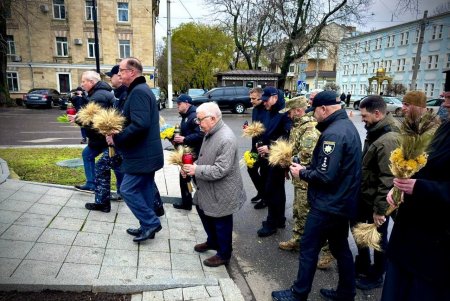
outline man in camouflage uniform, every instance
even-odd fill
[[[286,106],[280,113],[287,112],[288,116],[293,122],[289,137],[289,141],[293,148],[293,155],[298,157],[300,165],[309,165],[311,160],[313,151],[320,134],[320,133],[315,127],[317,123],[314,117],[304,114],[307,107],[307,99],[303,96],[293,98],[286,102]],[[309,211],[309,205],[307,199],[307,183],[299,178],[293,178],[294,191],[293,214],[294,221],[292,238],[287,241],[279,242],[279,248],[283,250],[299,250],[299,244],[300,238],[303,234],[307,214]]]

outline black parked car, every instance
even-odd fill
[[[244,113],[246,109],[252,106],[250,101],[249,92],[249,88],[245,87],[217,87],[219,88],[214,88],[204,94],[200,96],[192,97],[192,103],[197,106],[205,102],[209,102],[213,101],[217,103],[221,110],[230,110],[233,112],[240,114]]]
[[[52,108],[52,105],[59,106],[64,96],[54,89],[44,88],[33,88],[28,93],[23,96],[23,102],[26,107],[29,108],[33,106],[44,106],[48,108]]]

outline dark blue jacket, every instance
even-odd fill
[[[259,122],[264,123],[264,121],[268,112],[265,108],[263,102],[261,102],[258,106],[254,107],[252,111],[252,122],[256,122],[255,121]],[[252,144],[251,151],[256,153],[257,152],[256,147],[256,143],[262,138],[258,137],[252,137]]]
[[[200,129],[199,125],[195,121],[196,116],[196,112],[197,106],[191,105],[188,110],[185,114],[180,114],[182,118],[180,125],[181,135],[185,137],[183,144],[188,146],[192,148],[197,156],[198,152],[199,153],[201,145],[203,140],[204,134]]]
[[[88,98],[89,102],[94,102],[98,104],[104,108],[109,108],[113,105],[114,101],[114,95],[111,93],[112,89],[106,82],[100,81],[88,92]],[[107,145],[105,136],[101,134],[97,131],[90,127],[86,127],[86,135],[89,139],[88,140],[88,145],[89,147],[97,150],[101,150],[106,149]]]
[[[123,114],[127,120],[124,128],[122,132],[114,136],[114,143],[119,150],[123,157],[123,161],[121,165],[121,171],[125,173],[134,174],[150,173],[158,170],[163,167],[164,162],[163,153],[159,130],[159,113],[155,97],[146,83],[145,78],[142,76],[135,79],[128,88],[128,96],[123,109]]]
[[[308,182],[308,200],[311,206],[322,211],[347,217],[352,219],[356,212],[356,207],[358,195],[360,190],[362,153],[361,148],[361,141],[357,130],[348,117],[345,110],[341,109],[328,116],[323,122],[318,123],[316,127],[322,133],[313,152],[313,156],[311,164],[306,170],[302,170],[300,174],[300,178]]]
[[[124,85],[123,85],[116,89],[114,89],[114,95],[116,99],[113,106],[117,110],[121,113],[123,113],[123,110],[126,98],[127,98],[127,87]]]
[[[278,100],[264,116],[263,124],[265,128],[265,131],[261,138],[264,145],[269,145],[274,142],[279,138],[288,139],[291,125],[291,121],[286,114],[280,113],[279,112],[285,105],[284,98],[278,98]]]

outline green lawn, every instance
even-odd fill
[[[4,159],[8,164],[9,169],[13,171],[19,176],[21,180],[48,183],[66,185],[73,185],[85,183],[84,171],[83,167],[73,168],[61,167],[55,164],[57,162],[69,159],[81,158],[82,148],[9,148],[7,149],[0,149],[0,158]],[[115,179],[112,175],[112,186],[115,187]]]

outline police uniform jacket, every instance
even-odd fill
[[[123,109],[123,114],[126,118],[126,123],[122,132],[114,136],[114,143],[122,155],[123,159],[121,166],[121,171],[125,173],[134,174],[150,173],[158,170],[163,167],[164,161],[162,148],[159,131],[159,113],[155,97],[146,83],[145,78],[142,76],[135,79],[128,88],[128,96]]]
[[[195,172],[195,177],[197,186],[197,190],[194,196],[193,203],[199,206],[207,216],[216,217],[223,217],[234,213],[238,211],[246,199],[246,196],[240,171],[237,144],[237,140],[231,129],[220,119],[218,122],[204,138],[199,155]]]
[[[112,89],[106,82],[98,81],[94,86],[88,93],[88,98],[89,102],[94,102],[104,108],[109,108],[113,105],[114,101],[114,95],[111,93]],[[105,136],[101,134],[90,126],[85,127],[86,131],[86,135],[88,138],[88,147],[98,150],[104,150],[107,146]]]
[[[196,112],[197,106],[191,105],[185,114],[180,114],[182,118],[180,125],[181,135],[185,137],[183,144],[193,148],[196,155],[198,155],[203,139],[204,133],[200,129],[199,125],[195,121],[196,116]]]
[[[417,179],[411,195],[404,195],[404,201],[399,207],[388,246],[388,257],[408,271],[425,280],[445,288],[449,286],[450,280],[450,171],[450,122],[447,121],[440,126],[436,132],[428,152],[429,156],[426,165],[412,177]]]
[[[399,146],[399,130],[398,123],[389,113],[381,120],[374,125],[368,128],[363,150],[362,169],[361,196],[361,200],[372,208],[374,213],[378,215],[384,215],[388,206],[386,199],[387,194],[393,185],[393,176],[389,167],[390,163],[389,159],[392,151]]]
[[[124,85],[123,85],[118,88],[114,90],[114,95],[116,99],[113,106],[117,110],[121,113],[123,113],[123,109],[127,95],[127,87]]]
[[[360,189],[361,173],[361,143],[359,135],[355,127],[348,117],[345,110],[341,109],[328,116],[324,121],[318,123],[317,128],[322,133],[315,147],[312,160],[310,167],[300,172],[300,178],[308,182],[308,200],[312,208],[322,211],[347,217],[352,219],[356,212],[356,204]]]

